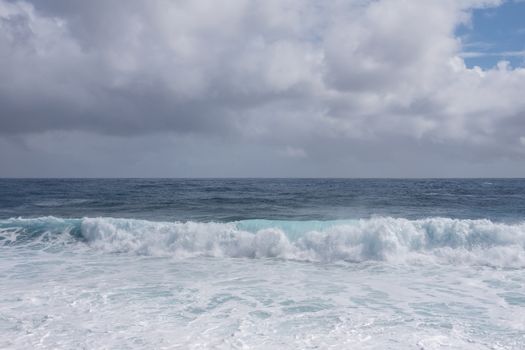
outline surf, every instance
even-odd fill
[[[228,222],[160,222],[144,220],[102,217],[69,219],[53,217],[15,218],[0,221],[0,244],[3,248],[26,246],[42,249],[59,246],[66,250],[74,250],[80,247],[103,253],[122,253],[152,256],[167,256],[182,258],[199,256],[241,258],[272,258],[310,262],[346,262],[385,261],[395,263],[419,263],[424,262],[478,264],[499,267],[525,268],[525,223],[510,224],[493,222],[487,219],[471,220],[444,218],[431,218],[416,220],[387,217],[351,220],[317,221],[247,220]]]

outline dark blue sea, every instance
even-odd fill
[[[506,222],[525,220],[525,179],[424,179],[420,180],[378,179],[49,179],[0,179],[0,218],[53,216],[67,218],[98,217],[113,217],[176,221],[223,222],[252,219],[285,220],[319,220],[358,219],[384,216],[414,219],[433,217],[445,217],[461,219],[487,219]]]
[[[0,179],[0,348],[18,349],[39,348],[199,349],[338,348],[371,349],[525,349],[525,179]]]

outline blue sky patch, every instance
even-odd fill
[[[521,0],[508,0],[498,7],[474,10],[472,14],[472,21],[470,25],[463,25],[458,28],[456,34],[463,40],[463,56],[468,67],[479,66],[485,69],[490,68],[495,66],[498,61],[505,60],[510,62],[512,67],[521,67],[525,66],[525,1]]]

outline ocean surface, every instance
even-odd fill
[[[308,179],[60,179],[0,179],[0,348],[13,349],[525,349],[525,179],[382,180]]]

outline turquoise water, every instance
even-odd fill
[[[0,180],[0,348],[25,349],[85,348],[130,349],[156,348],[193,349],[341,348],[364,349],[525,349],[525,180],[475,180]]]

